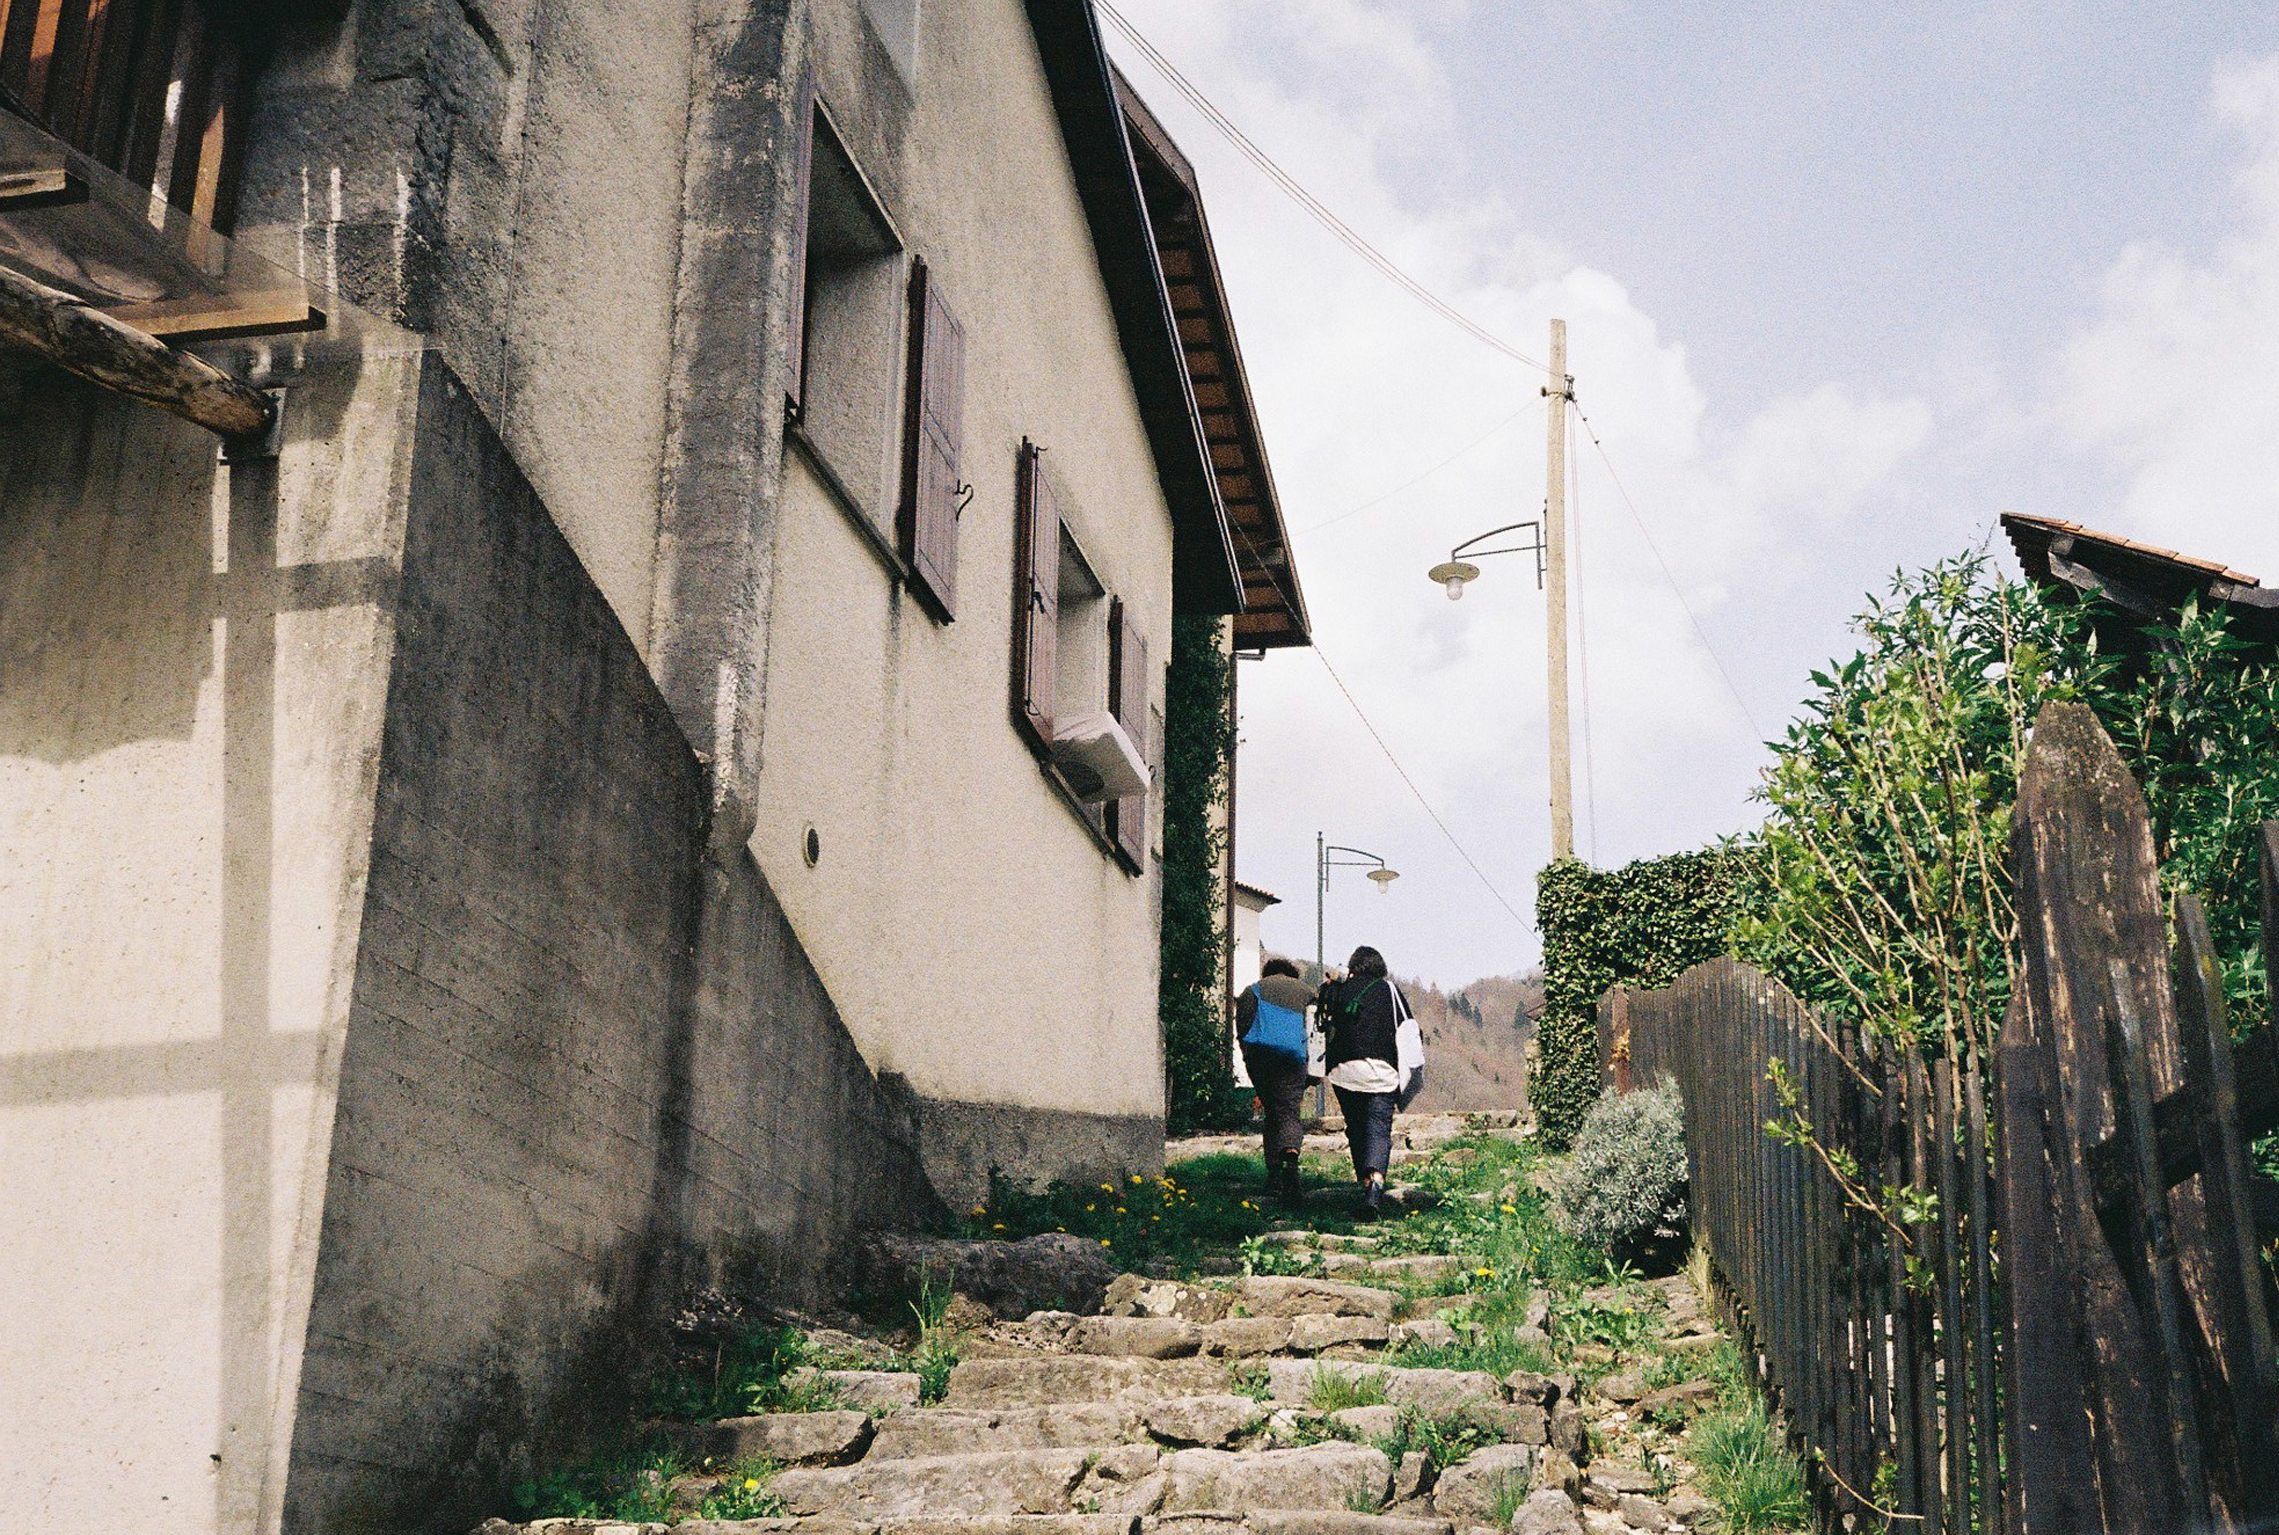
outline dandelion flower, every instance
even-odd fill
[[[1136,1186],[1140,1185],[1145,1181],[1142,1175],[1134,1174],[1130,1178],[1130,1183]]]
[[[1106,1248],[1113,1246],[1111,1240],[1104,1238],[1100,1240],[1100,1245]]]
[[[760,1484],[756,1478],[746,1478],[743,1483],[743,1490],[750,1492],[758,1490]]]
[[[986,1205],[982,1204],[977,1204],[971,1212],[973,1216],[979,1217],[987,1213]]]
[[[1502,1213],[1509,1215],[1517,1214],[1516,1205],[1507,1202],[1500,1206]]]
[[[992,1227],[993,1230],[1002,1231],[1007,1229],[1006,1224],[1002,1222],[995,1222]]]

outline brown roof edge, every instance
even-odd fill
[[[1200,313],[1179,313],[1190,377],[1199,390],[1206,384],[1223,391],[1225,403],[1207,408],[1206,418],[1225,417],[1230,424],[1227,432],[1211,437],[1223,500],[1255,510],[1255,527],[1244,527],[1247,518],[1230,515],[1230,530],[1246,588],[1266,587],[1271,598],[1248,597],[1234,624],[1236,645],[1245,649],[1307,646],[1311,643],[1310,622],[1267,457],[1194,166],[1121,71],[1111,69],[1143,184],[1152,179],[1177,188],[1181,229],[1166,227],[1171,221],[1158,219],[1153,229],[1167,288],[1193,286],[1201,298]],[[1174,250],[1192,270],[1175,276],[1171,269]],[[1219,460],[1222,445],[1232,451]]]
[[[2263,587],[2256,578],[2220,564],[2122,536],[2100,532],[2066,520],[2006,512],[1999,519],[2026,576],[2039,585],[2068,592],[2100,595],[2141,616],[2174,609],[2200,597],[2225,604],[2242,621],[2244,631],[2266,639],[2279,637],[2279,590]]]

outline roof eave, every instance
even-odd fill
[[[1174,522],[1174,610],[1224,615],[1243,611],[1241,585],[1229,521],[1221,500],[1184,360],[1091,0],[1025,0],[1037,44],[1162,488]]]

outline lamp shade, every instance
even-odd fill
[[[1444,586],[1451,600],[1460,600],[1464,585],[1480,576],[1480,570],[1476,565],[1458,560],[1452,560],[1434,566],[1428,574],[1430,579],[1436,583]]]

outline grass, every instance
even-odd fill
[[[1532,1487],[1531,1479],[1526,1472],[1514,1471],[1505,1474],[1497,1480],[1492,1501],[1493,1525],[1500,1529],[1508,1529],[1517,1513],[1528,1497]]]
[[[1384,1405],[1389,1401],[1388,1382],[1380,1371],[1354,1372],[1335,1370],[1316,1362],[1309,1383],[1307,1403],[1315,1411],[1329,1413],[1351,1408]]]
[[[1762,1404],[1754,1403],[1723,1409],[1698,1421],[1687,1438],[1688,1453],[1698,1468],[1702,1489],[1719,1509],[1722,1530],[1729,1535],[1758,1535],[1802,1529],[1809,1514],[1802,1467],[1781,1440]]]
[[[526,1519],[559,1517],[654,1522],[670,1517],[672,1501],[671,1482],[691,1469],[686,1456],[663,1442],[652,1442],[543,1475],[514,1488],[514,1498]]]

